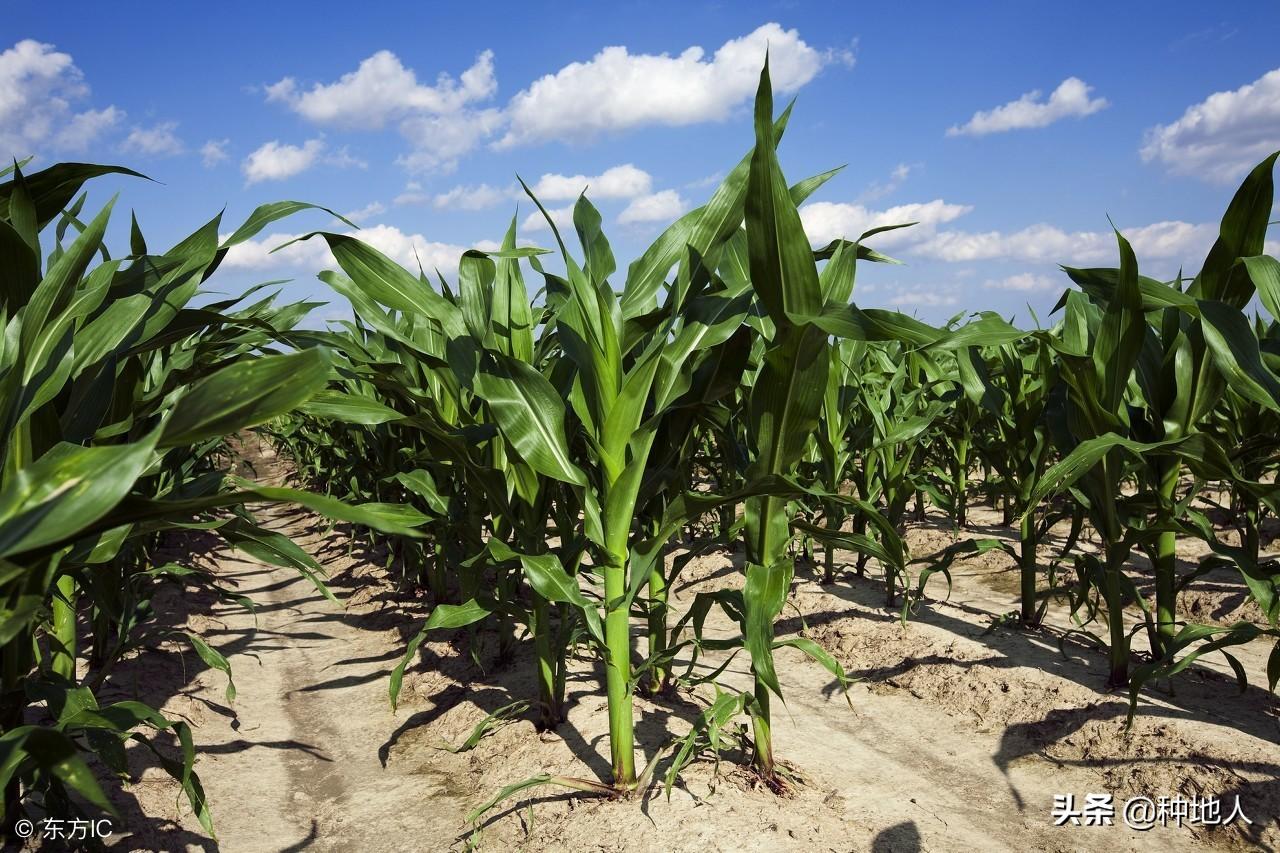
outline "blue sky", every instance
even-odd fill
[[[0,48],[0,157],[36,155],[40,165],[68,159],[128,164],[161,183],[104,179],[91,194],[92,203],[121,190],[122,213],[134,208],[152,246],[170,245],[225,207],[227,233],[261,202],[297,198],[355,215],[368,241],[409,265],[416,253],[449,276],[462,249],[499,239],[518,204],[522,238],[550,246],[550,233],[526,220],[533,206],[512,189],[517,173],[541,190],[549,208],[564,209],[587,181],[621,262],[636,256],[679,212],[701,203],[751,143],[750,100],[765,43],[771,47],[776,87],[799,98],[780,156],[791,180],[847,163],[802,212],[815,243],[892,221],[921,221],[874,244],[907,265],[862,268],[855,297],[861,304],[897,307],[936,322],[964,310],[995,309],[1029,323],[1025,305],[1044,315],[1067,282],[1055,265],[1114,265],[1107,215],[1133,240],[1144,272],[1163,277],[1199,266],[1242,172],[1280,145],[1280,58],[1274,50],[1280,7],[1273,4],[1135,3],[1120,4],[926,3],[904,8],[868,3],[386,4],[358,13],[347,3],[223,5],[216,15],[178,3],[84,4],[55,15],[33,3],[9,9]],[[330,263],[319,244],[266,254],[293,234],[335,225],[316,212],[287,219],[232,255],[214,283],[230,291],[261,280],[290,277],[289,296],[329,296],[313,274]],[[127,214],[116,217],[117,246],[127,240]]]

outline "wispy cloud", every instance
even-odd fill
[[[917,223],[909,227],[876,235],[876,245],[880,247],[917,243],[935,234],[937,226],[954,220],[970,212],[972,206],[947,202],[942,199],[935,199],[927,202],[904,204],[879,210],[855,203],[815,202],[803,205],[799,210],[806,232],[814,244],[824,244],[835,238],[857,239],[862,233],[873,228],[912,222]]]
[[[1006,290],[1024,292],[1036,292],[1052,290],[1053,288],[1065,286],[1065,282],[1056,281],[1048,275],[1032,273],[1021,273],[998,279],[987,280],[983,285],[989,289]]]
[[[471,186],[456,186],[433,197],[419,192],[412,195],[404,194],[396,199],[401,203],[423,203],[430,201],[437,209],[448,209],[474,211],[489,209],[513,198],[515,193],[510,189],[502,189],[486,184]]]
[[[227,149],[230,143],[230,139],[225,138],[220,140],[209,140],[201,147],[200,152],[204,168],[212,168],[230,158]]]
[[[174,121],[167,121],[148,127],[134,127],[122,143],[121,150],[151,156],[174,156],[184,153],[185,147],[176,134],[178,123]]]
[[[382,202],[374,201],[361,208],[345,213],[344,218],[353,222],[360,223],[386,212],[386,207]]]
[[[1041,100],[1041,91],[1033,90],[1010,102],[990,110],[976,112],[965,124],[948,128],[947,136],[969,135],[978,136],[1021,129],[1044,127],[1065,118],[1087,116],[1107,107],[1109,102],[1104,98],[1090,98],[1091,87],[1075,76],[1065,80],[1052,92],[1047,100]]]
[[[913,170],[919,168],[919,164],[911,165],[904,163],[899,163],[890,173],[889,177],[884,181],[873,182],[859,197],[858,202],[869,202],[878,200],[895,192],[901,187]]]

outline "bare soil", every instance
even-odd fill
[[[469,751],[451,752],[491,711],[532,693],[530,651],[521,645],[514,661],[497,668],[488,647],[473,661],[461,632],[426,642],[406,678],[398,712],[387,701],[387,678],[428,608],[393,588],[380,554],[348,553],[349,539],[303,511],[282,509],[259,514],[267,525],[291,536],[325,565],[341,607],[328,602],[295,573],[221,550],[207,554],[224,581],[255,602],[255,610],[192,595],[159,604],[175,623],[199,631],[230,659],[239,696],[227,703],[224,677],[177,647],[123,664],[103,699],[137,696],[193,723],[199,749],[198,765],[217,827],[217,840],[206,838],[172,780],[136,753],[137,778],[111,792],[123,815],[109,846],[118,850],[345,851],[480,849],[540,851],[873,851],[1273,849],[1280,845],[1280,717],[1265,685],[1266,644],[1241,652],[1252,686],[1241,695],[1225,666],[1195,665],[1168,690],[1144,692],[1133,728],[1126,733],[1127,696],[1102,692],[1106,663],[1101,651],[1066,634],[1064,606],[1051,605],[1049,625],[1033,632],[1004,627],[997,617],[1015,608],[1012,560],[995,552],[955,564],[950,598],[926,602],[905,623],[885,609],[876,567],[823,588],[810,567],[798,569],[794,602],[779,627],[779,635],[802,633],[822,643],[857,680],[846,698],[828,672],[790,647],[778,651],[786,704],[775,703],[776,750],[798,777],[785,797],[756,785],[741,754],[695,764],[667,798],[660,784],[634,799],[614,801],[549,787],[531,788],[500,806],[476,829],[466,823],[466,813],[506,784],[543,773],[603,779],[608,773],[607,717],[598,664],[575,658],[569,680],[569,721],[541,736],[527,718],[502,726]],[[1118,810],[1128,796],[1217,795],[1228,809],[1237,795],[1252,824],[1215,829],[1169,826],[1142,832],[1126,828]],[[646,760],[688,727],[711,696],[706,688],[636,701],[637,740]],[[673,590],[677,611],[699,591],[738,584],[736,555],[722,550],[692,560]],[[1118,809],[1112,826],[1053,826],[1054,795],[1112,793]],[[1194,606],[1217,618],[1245,612],[1239,585],[1226,574],[1207,585]],[[910,530],[912,553],[925,554],[953,540],[945,525],[930,523]],[[1007,536],[995,513],[977,508],[968,535]],[[737,687],[749,683],[744,655],[732,660],[723,680]],[[264,449],[259,474],[280,479],[283,467]],[[939,577],[929,591],[941,599],[947,586]],[[723,619],[712,630],[731,633]]]

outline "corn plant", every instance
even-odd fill
[[[866,344],[860,341],[840,340],[831,348],[831,362],[821,407],[819,428],[816,432],[812,450],[815,481],[823,490],[838,495],[843,485],[855,476],[858,443],[855,434],[858,422],[866,412],[857,399],[861,382],[860,370]],[[840,531],[849,512],[847,502],[828,499],[822,502],[823,525],[827,530]],[[828,540],[824,552],[823,584],[832,584],[835,579],[835,544]],[[860,516],[860,521],[865,531],[865,518]]]
[[[508,462],[527,467],[527,475],[513,474],[511,481],[529,497],[557,489],[562,538],[576,522],[573,513],[563,511],[567,501],[581,513],[585,538],[592,550],[591,572],[601,580],[602,591],[582,586],[575,572],[578,557],[544,552],[545,529],[506,510],[504,529],[517,538],[507,547],[486,546],[490,559],[518,563],[537,596],[576,608],[606,659],[615,785],[620,791],[635,786],[629,613],[671,524],[655,539],[642,540],[632,524],[653,441],[664,415],[685,407],[695,352],[722,341],[717,326],[737,327],[746,306],[718,296],[701,302],[686,288],[709,283],[691,270],[699,264],[692,256],[681,262],[686,287],[673,288],[660,312],[665,318],[659,334],[646,329],[641,316],[656,310],[648,303],[669,266],[679,260],[676,240],[665,236],[631,271],[621,301],[607,285],[615,264],[593,207],[581,198],[575,209],[575,223],[587,262],[578,264],[555,232],[567,275],[550,273],[531,261],[548,283],[548,319],[542,340],[558,344],[541,371],[486,340],[491,325],[481,311],[492,280],[483,275],[464,288],[461,310],[358,241],[325,234],[355,293],[426,321],[444,345],[433,355],[454,384],[485,404],[484,422],[504,440]],[[732,174],[708,206],[683,220],[677,235],[691,244],[719,242],[734,224],[730,213],[741,204],[741,170]],[[460,610],[438,609],[423,630],[485,618],[493,609],[471,599]],[[490,498],[507,494],[505,483],[488,491]],[[552,667],[544,681],[564,683]],[[666,335],[674,335],[678,344],[665,348]],[[474,263],[483,267],[485,255],[474,253]],[[603,607],[586,596],[603,594]],[[535,598],[534,622],[543,624]],[[568,439],[581,429],[583,441]]]
[[[947,417],[937,422],[944,460],[939,472],[943,488],[935,492],[940,504],[947,510],[956,529],[966,527],[969,489],[969,473],[974,435],[982,418],[991,414],[992,399],[978,390],[971,378],[985,366],[979,347],[970,347],[956,353],[954,364],[948,364],[943,368],[952,387],[942,392],[947,409]]]
[[[1227,209],[1219,237],[1187,292],[1138,275],[1136,256],[1126,240],[1117,233],[1122,265],[1118,269],[1098,271],[1068,270],[1086,289],[1068,293],[1060,352],[1067,395],[1065,457],[1047,473],[1034,498],[1076,482],[1087,499],[1087,514],[1103,540],[1103,557],[1080,555],[1082,591],[1099,590],[1106,609],[1110,651],[1109,686],[1128,686],[1131,633],[1123,620],[1126,601],[1140,602],[1152,636],[1152,660],[1167,660],[1203,634],[1196,626],[1177,629],[1174,545],[1185,502],[1176,500],[1178,473],[1185,463],[1195,472],[1242,481],[1218,447],[1198,427],[1217,404],[1228,380],[1259,404],[1273,409],[1280,398],[1280,383],[1261,358],[1252,328],[1240,310],[1256,292],[1249,265],[1241,259],[1257,257],[1262,247],[1272,195],[1273,155],[1251,172]],[[1156,588],[1155,617],[1145,615],[1145,604],[1124,569],[1133,547],[1150,547]],[[1123,495],[1123,485],[1133,472],[1137,493]],[[1160,319],[1156,327],[1147,323],[1149,309]],[[1142,681],[1163,667],[1142,669]],[[1264,262],[1253,261],[1253,269],[1262,271]]]
[[[1061,554],[1069,552],[1079,531],[1079,513],[1033,504],[1031,499],[1052,459],[1050,420],[1060,415],[1058,367],[1048,335],[1034,335],[1022,341],[998,346],[990,363],[971,350],[959,359],[960,376],[967,396],[989,411],[989,429],[979,433],[979,454],[1000,477],[1007,512],[1019,519],[1017,547],[1001,545],[1018,563],[1020,592],[1020,622],[1026,627],[1040,624],[1050,599],[1038,597],[1039,545],[1052,526],[1071,514],[1074,524]]]
[[[832,363],[832,337],[861,341],[888,341],[951,349],[983,335],[1020,335],[991,314],[972,322],[963,334],[948,334],[892,311],[862,310],[849,303],[858,258],[886,260],[861,244],[863,240],[893,226],[864,233],[856,242],[838,241],[832,251],[813,252],[796,210],[799,199],[786,182],[778,165],[772,117],[772,93],[766,60],[755,102],[756,141],[746,194],[745,231],[751,285],[773,328],[759,370],[754,379],[747,408],[747,436],[752,459],[747,472],[747,482],[786,479],[794,474],[819,423]],[[740,615],[745,645],[750,654],[755,685],[751,699],[743,703],[753,721],[755,770],[774,788],[781,785],[772,751],[770,696],[782,694],[773,660],[773,624],[785,604],[795,567],[788,550],[793,531],[785,492],[772,489],[747,499],[744,530],[746,565]],[[883,539],[878,548],[865,538],[843,540],[859,551],[866,549],[882,557],[891,589],[904,563],[905,549],[889,514],[886,519],[868,502],[805,488],[801,494],[853,506],[876,525]],[[787,641],[804,650],[843,680],[843,672],[832,658],[809,640]],[[834,541],[840,534],[831,530],[822,532]],[[829,258],[819,272],[818,260]]]
[[[1106,615],[1112,686],[1169,676],[1201,654],[1257,636],[1264,628],[1178,626],[1175,595],[1199,574],[1171,575],[1174,537],[1200,536],[1215,554],[1199,568],[1236,563],[1274,625],[1279,612],[1273,565],[1259,558],[1254,539],[1238,550],[1221,542],[1194,503],[1208,481],[1226,484],[1255,533],[1262,512],[1278,510],[1273,450],[1234,427],[1268,422],[1279,401],[1280,330],[1250,324],[1242,312],[1256,291],[1274,317],[1280,274],[1261,251],[1270,199],[1270,160],[1251,175],[1224,217],[1221,238],[1190,288],[1142,277],[1129,244],[1118,234],[1119,269],[1065,269],[1074,283],[1055,328],[1023,332],[990,312],[954,319],[939,329],[892,311],[862,309],[851,302],[857,263],[891,261],[864,244],[883,228],[815,250],[804,233],[797,207],[834,173],[787,184],[776,155],[791,109],[775,119],[767,62],[755,99],[753,147],[703,205],[677,220],[622,273],[597,211],[584,194],[573,206],[572,233],[564,235],[531,192],[556,241],[554,251],[518,244],[514,218],[498,250],[465,252],[454,283],[402,268],[354,236],[321,232],[340,268],[320,277],[352,304],[352,319],[315,333],[263,318],[297,352],[330,351],[326,384],[271,427],[309,485],[344,503],[409,504],[417,527],[380,538],[403,585],[425,587],[433,607],[389,679],[392,704],[428,631],[466,627],[476,661],[495,635],[497,663],[508,665],[527,637],[536,670],[535,695],[514,700],[472,732],[472,745],[500,718],[533,709],[543,730],[561,725],[569,652],[584,646],[604,663],[611,771],[607,780],[539,776],[509,784],[472,816],[533,785],[556,784],[617,798],[645,787],[656,768],[635,765],[633,693],[712,684],[717,694],[670,759],[667,783],[703,749],[749,746],[758,778],[777,791],[786,787],[786,773],[773,751],[771,703],[783,688],[773,655],[780,646],[798,647],[843,682],[846,676],[832,657],[806,637],[777,638],[773,631],[794,580],[796,550],[825,545],[825,580],[833,581],[837,547],[880,564],[887,601],[907,618],[929,579],[965,554],[1002,546],[1020,563],[1022,623],[1037,625],[1056,586],[1040,589],[1040,561],[1049,527],[1070,515],[1073,529],[1048,574],[1070,553],[1076,568],[1072,615]],[[936,554],[913,558],[905,543],[910,501],[923,521],[926,495],[961,528],[978,468],[1020,521],[1016,544],[962,540]],[[739,587],[698,592],[686,613],[674,613],[670,588],[694,555],[738,537],[746,557]],[[1157,605],[1131,630],[1126,609],[1146,605],[1131,577],[1135,550],[1151,554]],[[718,512],[718,535],[669,560],[676,536]],[[729,691],[718,679],[742,648],[750,658],[751,687]],[[703,629],[716,606],[740,628],[740,637],[708,639]],[[1072,549],[1086,517],[1103,541],[1100,555]],[[1152,649],[1131,668],[1130,639],[1146,626]],[[751,734],[730,735],[730,723],[746,714]],[[637,663],[635,633],[640,619],[647,643]],[[709,675],[696,667],[708,652],[719,656]],[[526,276],[541,284],[540,296],[529,299]]]
[[[311,206],[292,202],[262,206],[227,240],[218,240],[219,216],[163,254],[150,254],[135,219],[128,254],[113,260],[103,242],[114,200],[86,222],[79,219],[85,197],[72,201],[87,180],[107,173],[137,174],[117,167],[60,164],[26,177],[16,165],[0,188],[0,244],[7,262],[0,272],[0,319],[6,329],[0,355],[0,779],[2,819],[8,824],[33,807],[57,814],[77,814],[70,790],[95,807],[112,810],[83,756],[91,754],[113,773],[125,774],[124,745],[132,740],[156,752],[163,767],[179,781],[201,823],[212,833],[212,821],[193,765],[194,749],[189,728],[134,700],[100,706],[93,693],[123,654],[173,632],[148,628],[146,600],[154,583],[200,581],[181,567],[151,565],[149,556],[159,533],[198,521],[230,544],[304,573],[325,592],[317,564],[283,537],[256,526],[245,504],[294,499],[337,517],[406,532],[412,519],[389,508],[347,506],[286,489],[262,487],[228,477],[214,464],[225,436],[293,409],[326,383],[330,368],[328,355],[318,348],[271,355],[271,344],[301,313],[272,307],[270,298],[235,312],[236,300],[193,308],[188,305],[231,247],[280,217]],[[90,671],[82,676],[76,626],[83,612],[91,631]],[[185,637],[205,662],[230,674],[226,659],[196,635]],[[176,737],[182,750],[175,760],[152,741],[164,731]],[[40,235],[53,225],[55,245],[45,254]]]

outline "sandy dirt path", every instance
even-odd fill
[[[237,558],[225,566],[227,577],[258,605],[254,614],[232,605],[213,615],[226,624],[209,638],[252,636],[254,642],[229,658],[238,690],[234,718],[216,717],[198,729],[203,756],[199,767],[213,811],[221,850],[252,852],[308,849],[346,851],[431,849],[451,842],[459,829],[457,816],[466,803],[440,808],[448,794],[425,773],[415,779],[407,792],[404,778],[384,768],[379,754],[397,724],[387,699],[387,675],[401,651],[395,633],[367,630],[295,572]],[[266,527],[286,534],[323,560],[328,539],[307,515],[285,509],[258,514]],[[206,677],[217,688],[217,677]]]
[[[295,570],[275,567],[221,547],[208,556],[220,582],[255,604],[251,611],[234,602],[207,601],[190,609],[185,625],[224,653],[232,669],[237,694],[233,703],[225,700],[226,678],[206,668],[187,649],[148,655],[121,666],[105,698],[145,698],[193,724],[198,750],[197,766],[215,823],[217,840],[207,839],[170,779],[153,766],[147,766],[139,780],[116,793],[124,816],[114,848],[135,850],[270,851],[304,850],[348,851],[441,849],[452,843],[460,828],[459,816],[469,805],[457,794],[458,804],[441,809],[450,796],[429,772],[416,773],[408,785],[399,774],[386,772],[387,742],[399,724],[387,701],[387,675],[404,648],[395,626],[411,620],[412,602],[384,620],[383,606],[351,607],[361,597],[355,575],[370,567],[347,555],[348,540],[315,517],[296,508],[276,507],[255,513],[264,527],[290,537],[327,568],[338,603],[326,599]],[[255,461],[259,478],[278,484],[283,477],[268,448]]]
[[[528,650],[522,649],[511,667],[479,672],[457,636],[431,639],[407,677],[399,713],[389,708],[386,680],[424,608],[395,594],[379,567],[347,554],[347,540],[298,510],[282,508],[258,514],[265,526],[290,536],[329,569],[341,606],[328,601],[295,572],[225,552],[215,555],[217,573],[257,604],[253,613],[231,604],[214,604],[188,620],[229,657],[239,695],[228,709],[221,674],[204,670],[176,691],[165,709],[195,722],[200,772],[219,832],[217,842],[202,838],[190,810],[176,805],[174,787],[152,771],[125,790],[139,826],[115,845],[120,849],[255,851],[461,850],[470,838],[465,813],[501,786],[542,772],[593,777],[607,773],[607,723],[597,664],[584,658],[571,665],[569,720],[556,733],[539,736],[525,719],[499,729],[471,751],[453,754],[438,747],[461,741],[488,711],[530,693]],[[727,760],[716,774],[708,761],[693,767],[668,801],[659,790],[637,800],[612,802],[547,788],[532,789],[495,810],[473,840],[486,850],[663,851],[952,851],[1245,849],[1238,838],[1169,828],[1140,833],[1124,826],[1055,828],[1050,814],[1055,794],[1103,792],[1114,786],[1105,762],[1063,760],[1015,735],[1021,717],[985,697],[1047,690],[1068,710],[1116,700],[1094,693],[1074,671],[1040,673],[1025,647],[1002,646],[981,635],[985,624],[962,595],[904,629],[892,619],[805,581],[795,599],[812,627],[851,670],[862,662],[868,678],[851,688],[849,706],[826,671],[790,648],[778,651],[787,706],[776,705],[776,752],[799,771],[806,782],[784,799],[755,786]],[[700,707],[690,694],[637,700],[637,742],[647,758],[672,737],[685,733]],[[937,658],[943,663],[981,661],[963,671],[938,670],[926,681],[927,666],[885,675],[859,655],[878,663]],[[710,558],[697,585],[675,593],[678,607],[707,582],[735,582],[723,556]],[[744,659],[734,661],[724,678],[738,687],[747,683]],[[1221,726],[1206,742],[1258,739]],[[840,629],[848,607],[858,642],[848,649]],[[145,677],[174,679],[173,661]],[[268,453],[262,474],[279,476]],[[1274,746],[1263,739],[1250,756]]]
[[[236,724],[221,718],[200,728],[201,772],[214,811],[222,851],[310,850],[339,851],[444,849],[464,830],[463,814],[487,792],[465,783],[450,786],[440,753],[415,729],[405,751],[383,767],[378,755],[398,721],[387,709],[385,655],[369,654],[369,633],[352,626],[294,572],[237,561],[229,575],[245,582],[249,595],[259,601],[257,643],[230,658],[239,692]],[[1021,850],[1030,845],[1049,850],[1152,849],[1158,838],[1116,827],[1105,833],[1054,829],[1048,813],[1054,794],[1099,789],[1097,775],[1082,768],[1052,768],[1036,762],[1015,764],[1006,776],[993,761],[989,739],[911,696],[882,696],[855,686],[852,709],[835,690],[827,673],[797,654],[783,653],[780,661],[787,706],[778,710],[777,749],[824,797],[825,812],[808,815],[821,836],[848,850]],[[657,839],[637,825],[633,845],[616,849],[700,849],[692,837],[681,840],[680,823],[695,822],[720,829],[720,849],[731,850],[736,811],[764,792],[733,791],[734,808],[699,815],[689,810],[692,800],[678,793],[674,807],[656,799],[650,815],[668,829]],[[584,841],[623,815],[587,821],[564,840]],[[589,719],[571,719],[587,739],[603,744],[598,712]],[[253,630],[252,617],[231,611],[222,616],[230,633]],[[510,782],[522,775],[528,747],[512,756]],[[724,681],[746,685],[747,672],[733,667]],[[641,816],[634,802],[608,805],[607,811],[627,810]],[[543,744],[528,727],[520,727],[530,746]],[[505,833],[494,839],[493,849],[507,849]],[[575,710],[595,709],[589,700]]]

